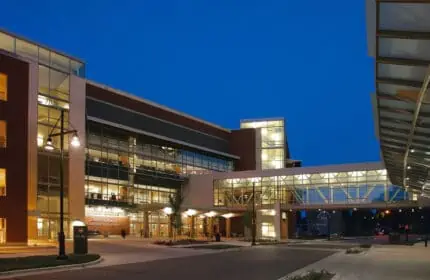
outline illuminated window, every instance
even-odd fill
[[[6,169],[0,169],[0,196],[5,196],[6,194]]]
[[[276,236],[274,225],[271,223],[262,223],[261,226],[261,234],[263,238],[275,238]]]
[[[5,148],[7,144],[6,123],[5,121],[0,121],[0,148]]]
[[[7,75],[0,73],[0,100],[7,101]]]

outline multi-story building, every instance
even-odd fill
[[[60,197],[60,148],[61,114],[65,117],[63,131],[73,130],[74,134],[65,134],[64,147],[64,205],[66,234],[69,233],[74,221],[85,221],[92,230],[114,234],[123,229],[131,233],[158,236],[166,235],[168,224],[166,215],[160,210],[168,205],[169,196],[182,188],[190,175],[238,170],[252,170],[257,168],[257,134],[255,129],[229,130],[112,88],[85,79],[85,63],[78,59],[7,32],[0,32],[0,243],[23,243],[41,240],[56,240],[59,229]],[[72,136],[79,137],[81,145],[77,147],[71,145]],[[278,141],[284,150],[285,135],[283,131]],[[285,152],[281,152],[278,161],[283,165]],[[45,150],[48,141],[51,149]]]
[[[283,118],[241,121],[240,130],[230,130],[95,82],[85,79],[85,63],[80,60],[9,33],[0,30],[0,243],[26,244],[43,240],[56,240],[60,227],[60,207],[61,173],[63,169],[65,229],[68,238],[75,222],[85,222],[91,231],[109,235],[125,230],[129,233],[149,237],[161,237],[171,235],[169,216],[169,198],[180,191],[184,195],[183,212],[183,233],[209,235],[215,231],[244,233],[244,215],[251,201],[257,205],[260,237],[285,237],[295,226],[295,215],[299,209],[369,207],[385,208],[389,206],[415,207],[414,198],[389,183],[382,166],[334,166],[315,170],[288,167],[300,167],[300,162],[291,159],[285,131],[285,122]],[[61,151],[60,132],[72,132],[65,135],[63,161]]]

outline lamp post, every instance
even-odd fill
[[[253,182],[253,187],[252,192],[253,190],[252,210],[252,241],[251,246],[255,246],[256,244],[256,219],[255,202],[255,182]]]
[[[72,138],[71,145],[75,147],[80,147],[80,142],[79,138],[75,129],[71,130],[64,130],[64,109],[59,107],[60,113],[61,111],[60,117],[57,121],[55,125],[48,136],[45,147],[45,150],[52,151],[56,148],[53,145],[52,138],[60,135],[60,229],[58,234],[59,250],[57,258],[63,260],[68,258],[65,252],[65,245],[64,222],[64,163],[63,165],[64,157],[64,135],[69,134],[73,134]],[[60,132],[56,133],[52,133],[57,126],[60,121]]]

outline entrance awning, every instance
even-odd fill
[[[394,184],[408,188],[412,191],[430,197],[430,186],[428,182],[430,167],[430,96],[429,92],[430,70],[430,2],[421,0],[404,1],[382,0],[367,0],[369,47],[370,54],[375,57],[375,69],[376,91],[374,96],[375,116],[376,127],[380,142],[381,151],[390,180]]]

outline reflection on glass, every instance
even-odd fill
[[[0,73],[0,100],[3,101],[7,101],[8,85],[8,76],[6,74],[2,73]]]
[[[5,196],[6,194],[6,169],[0,168],[0,196]]]

